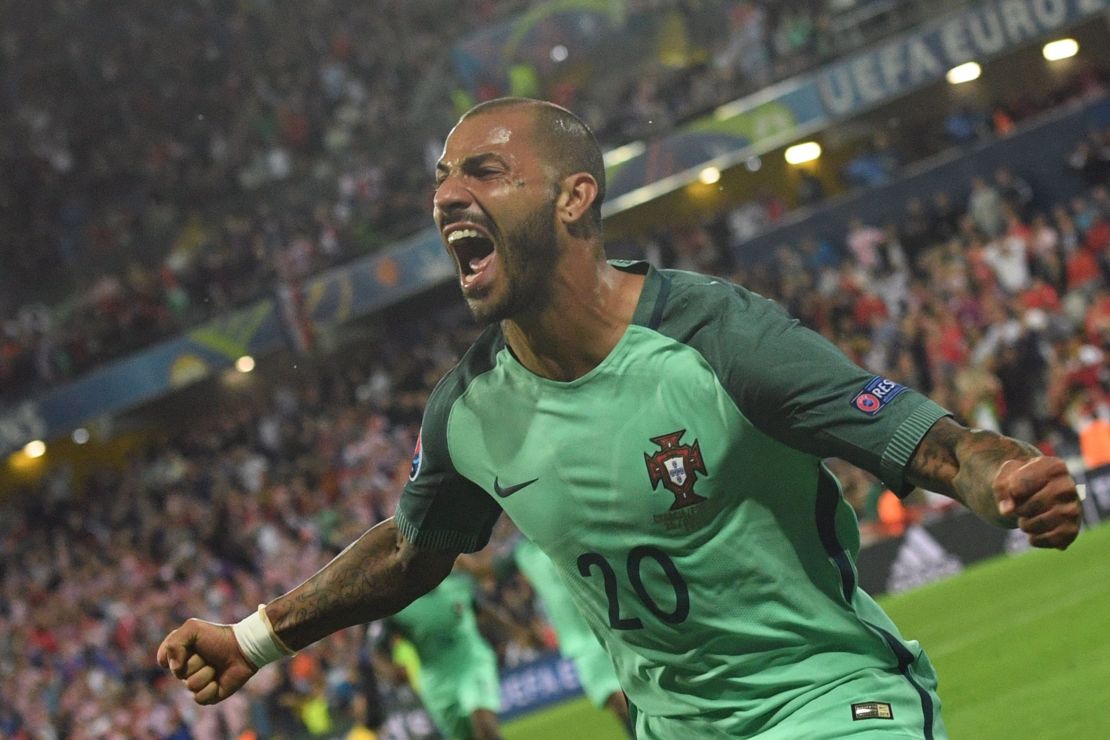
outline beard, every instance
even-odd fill
[[[495,298],[490,296],[491,290],[466,298],[469,307],[476,320],[484,326],[527,313],[537,313],[547,306],[551,295],[553,274],[559,256],[555,225],[555,199],[545,207],[537,208],[519,225],[511,231],[504,233],[497,259],[502,287],[502,294]]]

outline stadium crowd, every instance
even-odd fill
[[[426,393],[477,332],[460,309],[392,328],[384,339],[314,363],[312,371],[166,433],[121,467],[106,467],[78,478],[71,469],[55,469],[39,486],[7,498],[0,521],[0,734],[10,737],[110,737],[325,736],[377,727],[384,738],[411,732],[388,724],[405,705],[402,681],[359,629],[351,629],[266,671],[241,694],[216,708],[200,709],[152,661],[160,637],[187,614],[226,622],[306,578],[368,526],[390,515],[405,479]],[[1095,422],[1110,423],[1110,193],[1105,180],[1106,158],[1074,156],[1070,163],[1090,186],[1070,202],[1047,202],[1015,172],[1003,169],[972,178],[966,197],[910,200],[899,220],[883,225],[855,221],[841,239],[781,249],[760,264],[735,265],[728,259],[729,215],[715,228],[694,227],[659,236],[646,250],[658,264],[716,271],[771,296],[870,370],[922,389],[974,426],[1001,429],[1065,456],[1082,455],[1091,467],[1110,462],[1110,450],[1084,437]],[[880,516],[882,487],[859,470],[838,464],[847,497],[857,507],[867,538],[895,533],[916,517],[937,515],[927,494],[919,493],[893,516]],[[542,624],[542,613],[526,584],[512,576],[484,582],[485,597],[523,624]],[[550,634],[539,628],[531,639],[485,624],[504,666],[552,647]],[[1075,150],[1089,153],[1105,146],[1107,131],[1099,131]]]
[[[278,4],[198,0],[172,7],[52,0],[12,5],[0,39],[0,238],[5,269],[0,277],[0,400],[59,382],[327,266],[366,252],[427,223],[427,156],[454,118],[426,70],[447,68],[444,42],[537,5],[530,0],[466,0],[444,14],[434,2],[307,3],[291,14]],[[312,371],[153,440],[125,465],[84,473],[54,468],[42,483],[0,500],[0,737],[179,738],[328,735],[416,737],[428,729],[404,725],[412,694],[362,630],[350,629],[261,674],[239,695],[215,708],[200,709],[153,663],[156,643],[184,617],[199,614],[225,622],[303,580],[367,527],[391,514],[404,479],[427,391],[475,335],[466,318],[452,314],[395,329],[379,343],[312,364]],[[1063,203],[1047,202],[1013,170],[981,173],[966,193],[911,200],[892,223],[855,223],[841,239],[784,247],[759,265],[736,264],[734,248],[821,192],[772,194],[708,224],[659,234],[634,248],[657,264],[722,273],[777,300],[864,366],[921,389],[975,426],[999,429],[1092,465],[1110,463],[1110,452],[1085,436],[1097,422],[1110,423],[1110,194],[1110,129],[1077,144],[1067,164],[1088,185],[1084,195]],[[625,78],[604,92],[554,79],[536,92],[582,110],[607,144],[652,134],[837,52],[819,30],[829,23],[831,2],[727,2],[729,38],[680,64]],[[505,667],[554,647],[528,584],[511,575],[483,583],[486,597],[534,633],[531,639],[483,624]],[[925,493],[881,516],[882,485],[853,467],[836,465],[868,538],[889,535],[934,510]],[[955,112],[944,124],[948,143],[967,144],[1041,108],[1024,105]],[[629,0],[631,15],[697,4]],[[493,84],[471,93],[477,99],[516,91]]]
[[[171,11],[139,3],[95,4],[82,0],[12,4],[0,37],[0,208],[0,397],[4,403],[81,374],[100,365],[328,266],[368,252],[427,224],[428,162],[458,112],[450,106],[512,92],[555,98],[583,112],[608,145],[666,132],[674,124],[838,52],[827,32],[834,4],[823,0],[686,2],[627,0],[625,26],[638,28],[651,40],[649,57],[638,64],[600,64],[569,76],[535,72],[523,90],[505,78],[462,90],[450,69],[451,45],[443,43],[539,6],[535,1],[468,0],[444,14],[435,2],[271,4],[203,0],[175,5]]]

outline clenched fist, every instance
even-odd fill
[[[184,682],[197,704],[208,705],[217,703],[231,695],[256,673],[257,669],[243,655],[230,625],[218,624],[193,618],[189,619],[166,636],[157,651],[157,662]]]
[[[993,489],[999,512],[1005,516],[1017,517],[1019,528],[1028,535],[1029,543],[1035,547],[1065,549],[1076,539],[1080,528],[1081,508],[1076,485],[1063,461],[1054,457],[1039,457],[1026,461],[1009,460],[1001,465],[993,481]]]

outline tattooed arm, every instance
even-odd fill
[[[318,572],[303,583],[267,605],[266,612],[278,637],[292,649],[298,650],[340,629],[395,614],[417,598],[435,588],[450,572],[457,554],[453,551],[417,550],[402,537],[391,518],[370,529]]]
[[[961,502],[983,519],[999,526],[1023,529],[1033,546],[1064,549],[1076,538],[1079,529],[1080,509],[1075,485],[1064,462],[1058,458],[1043,456],[1034,446],[990,431],[968,429],[949,419],[941,419],[922,439],[906,471],[906,477],[914,485],[947,495]]]
[[[450,572],[457,553],[451,551],[419,550],[404,540],[391,519],[374,526],[308,580],[265,606],[261,624],[268,620],[273,633],[283,645],[296,651],[342,628],[392,615],[439,584]],[[259,668],[244,653],[246,643],[241,643],[231,626],[190,618],[164,638],[156,656],[159,663],[184,682],[198,704],[214,704],[235,693]]]

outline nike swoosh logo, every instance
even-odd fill
[[[534,483],[538,481],[538,478],[514,485],[502,487],[497,477],[495,477],[494,490],[499,497],[506,498]]]

